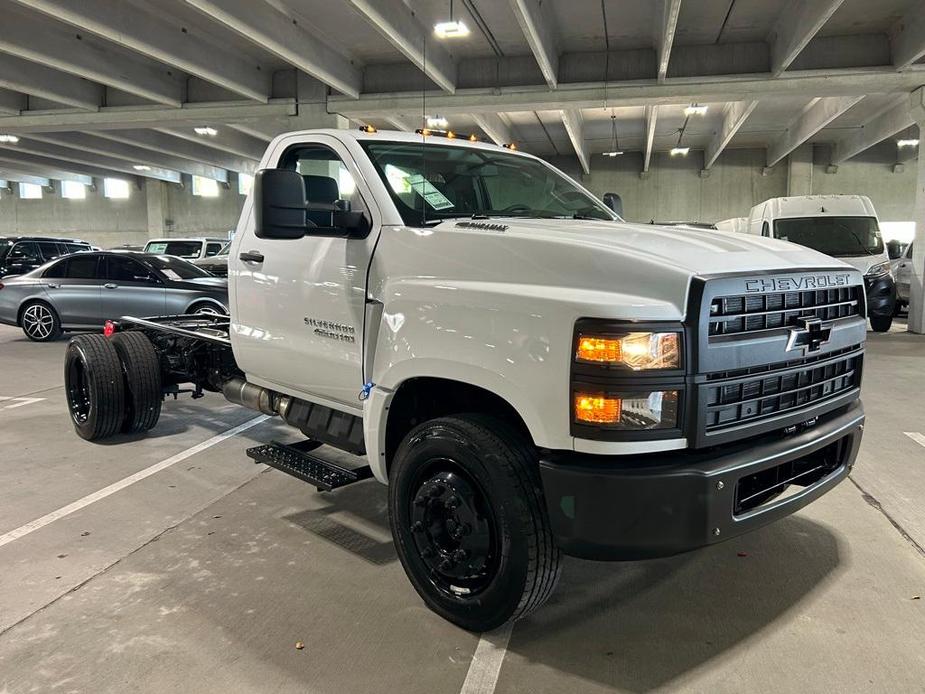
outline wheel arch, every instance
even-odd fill
[[[229,307],[213,297],[201,296],[190,300],[186,306],[184,313],[190,313],[192,308],[204,304],[211,305],[221,309],[224,314],[229,314]]]
[[[22,327],[22,317],[26,309],[29,305],[39,303],[44,305],[54,312],[60,323],[61,317],[59,312],[56,308],[50,301],[45,298],[33,295],[24,299],[20,304],[17,310],[16,321],[16,327]]]

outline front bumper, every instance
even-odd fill
[[[820,418],[815,425],[787,438],[777,433],[710,450],[658,453],[634,458],[552,452],[541,459],[540,468],[551,525],[561,550],[568,555],[601,560],[631,560],[671,555],[735,537],[793,513],[833,488],[849,474],[861,442],[864,414],[860,400],[841,410]],[[818,477],[801,477],[809,483],[794,493],[751,506],[742,502],[774,474],[781,479],[819,463]]]
[[[882,276],[870,279],[865,276],[865,287],[867,298],[867,308],[869,316],[880,317],[893,316],[896,297],[896,288],[894,278],[890,273]]]

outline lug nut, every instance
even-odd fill
[[[423,531],[424,527],[422,522],[421,521],[417,521],[412,524],[411,528],[412,532],[419,532]]]
[[[454,562],[449,559],[444,559],[439,565],[439,570],[446,571],[450,569],[454,566]]]
[[[724,489],[725,485],[724,485],[723,481],[718,481],[716,485],[717,490],[720,490]]]
[[[458,549],[452,555],[453,559],[457,562],[462,562],[468,558],[468,552],[462,549]]]
[[[435,498],[441,496],[444,492],[446,488],[442,485],[436,485],[430,489],[430,496]]]
[[[454,494],[452,494],[446,499],[445,503],[446,507],[452,510],[459,506],[460,500],[458,496]]]

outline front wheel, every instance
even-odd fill
[[[552,535],[542,492],[535,449],[519,433],[496,419],[474,413],[431,420],[413,429],[398,448],[390,473],[389,500],[391,530],[399,557],[409,579],[430,609],[453,623],[476,632],[488,631],[527,614],[541,606],[553,591],[560,573],[560,554]]]
[[[54,309],[46,303],[39,301],[35,301],[25,306],[22,312],[20,323],[25,336],[33,341],[44,342],[55,340],[61,335],[62,331],[59,317]]]
[[[870,321],[873,331],[878,332],[885,332],[889,331],[893,320],[893,316],[871,316]]]

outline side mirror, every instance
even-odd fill
[[[623,216],[623,205],[621,196],[615,193],[608,192],[604,194],[602,198],[605,205],[621,217]]]

